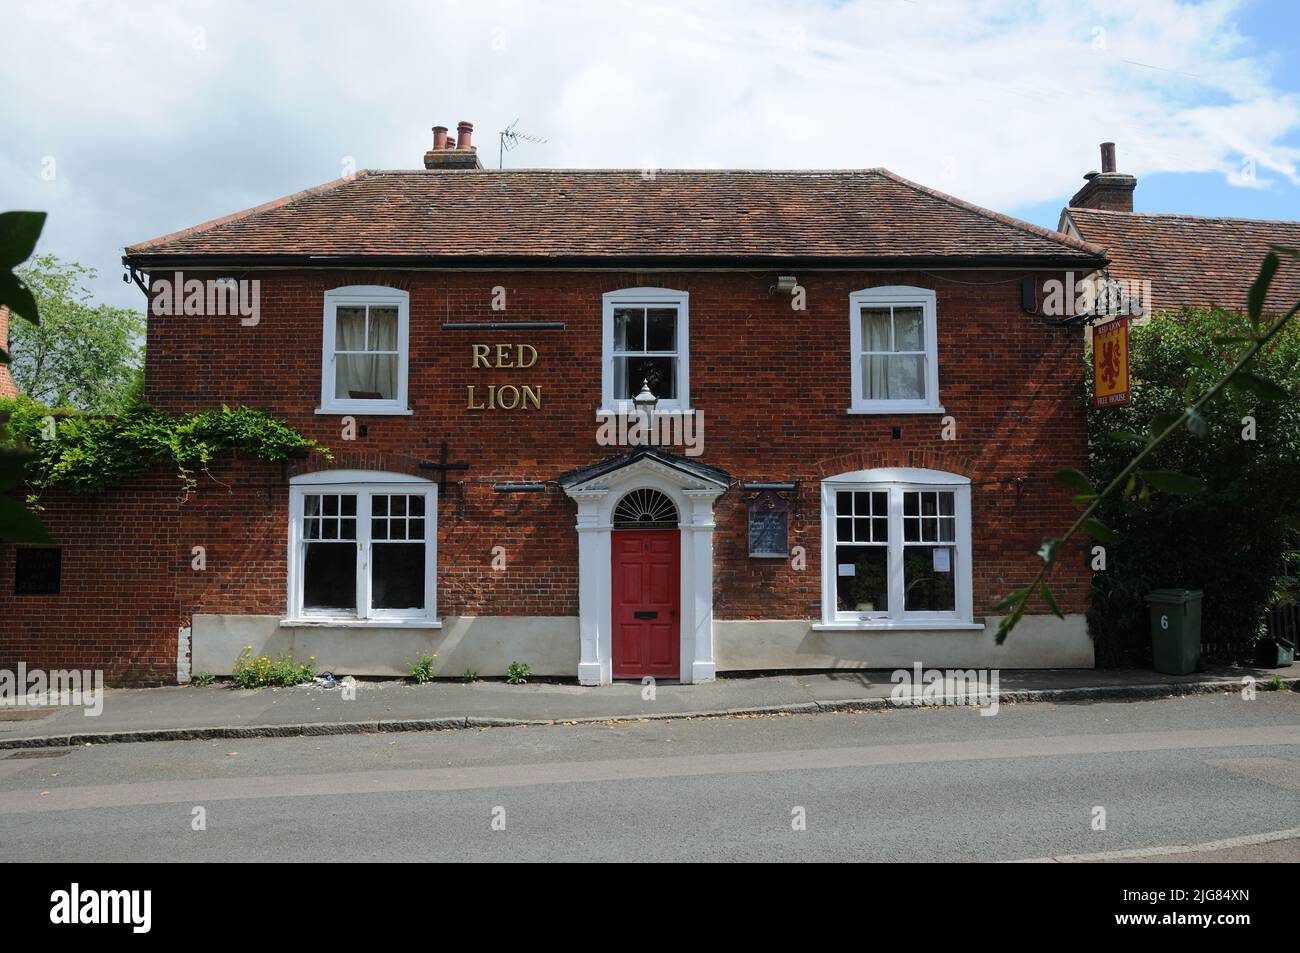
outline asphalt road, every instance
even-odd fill
[[[0,857],[7,861],[246,860],[753,860],[1000,861],[1187,845],[1300,828],[1300,694],[1263,692],[1251,702],[1230,694],[1138,702],[1008,705],[991,718],[970,709],[918,710],[371,735],[110,745],[0,753]],[[1300,841],[1293,837],[1258,846],[1229,844],[1195,859],[1300,860]],[[1105,809],[1105,830],[1094,830],[1095,808]],[[194,830],[197,807],[206,829]]]

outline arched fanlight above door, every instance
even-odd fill
[[[614,510],[612,522],[615,529],[676,529],[680,523],[676,506],[668,496],[658,490],[647,488],[641,488],[630,491],[621,498]]]

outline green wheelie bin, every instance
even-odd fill
[[[1146,595],[1150,613],[1154,667],[1157,672],[1169,675],[1187,675],[1196,671],[1200,656],[1202,591],[1176,589],[1159,589]]]

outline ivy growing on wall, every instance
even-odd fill
[[[120,415],[100,416],[49,408],[29,398],[0,401],[0,412],[9,411],[10,438],[26,444],[34,454],[27,464],[27,482],[31,490],[30,502],[35,504],[43,490],[55,487],[82,494],[97,493],[118,485],[158,463],[167,463],[175,469],[183,498],[196,487],[198,474],[220,455],[237,452],[272,462],[314,451],[332,460],[331,452],[265,412],[246,406],[172,416],[144,407]]]

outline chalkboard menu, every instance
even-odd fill
[[[60,590],[61,570],[61,549],[50,547],[19,547],[15,554],[15,584],[14,593],[19,594],[58,594]]]
[[[775,492],[768,490],[761,493],[750,505],[748,513],[749,521],[748,525],[749,557],[754,558],[786,558],[789,553],[789,506]]]

